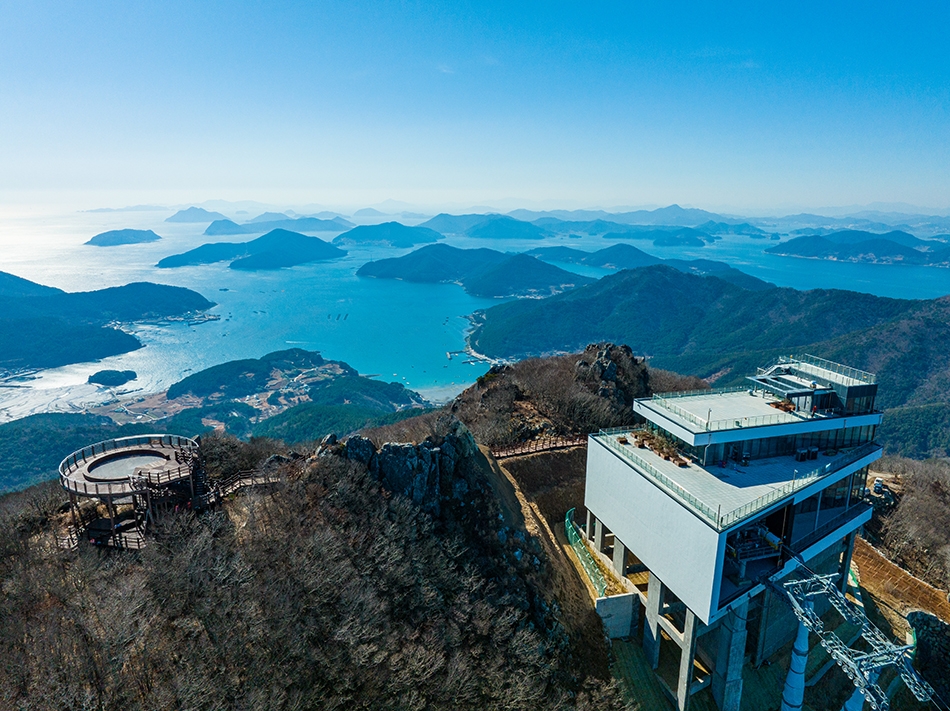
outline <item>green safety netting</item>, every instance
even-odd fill
[[[595,589],[599,597],[605,597],[607,584],[603,575],[595,562],[580,533],[574,521],[574,507],[567,512],[565,519],[565,533],[591,583]]]

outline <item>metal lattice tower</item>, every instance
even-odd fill
[[[803,567],[803,577],[780,584],[767,580],[768,585],[790,604],[795,614],[810,632],[817,635],[821,644],[862,693],[875,711],[887,711],[889,704],[886,694],[877,683],[881,670],[890,666],[895,668],[912,694],[921,702],[930,701],[934,693],[931,686],[921,678],[911,664],[909,653],[913,646],[897,646],[867,619],[862,609],[850,602],[834,583],[837,574],[819,575]],[[817,598],[823,599],[831,604],[845,620],[861,629],[860,638],[864,640],[869,649],[861,650],[847,646],[832,630],[826,630],[822,621],[808,602]]]

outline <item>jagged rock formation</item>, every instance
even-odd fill
[[[608,343],[588,344],[575,365],[575,379],[594,388],[597,395],[621,406],[631,406],[635,397],[641,397],[649,391],[649,378],[644,358],[635,356],[630,346]]]
[[[442,501],[450,497],[460,499],[468,491],[468,485],[459,470],[462,462],[478,453],[477,445],[471,433],[461,422],[455,421],[446,435],[440,437],[432,436],[418,444],[404,443],[385,443],[378,451],[371,440],[358,435],[352,436],[340,443],[334,435],[328,435],[322,442],[316,456],[335,454],[364,465],[388,490],[405,496],[425,511],[435,516],[440,516]]]
[[[450,407],[451,411],[471,428],[479,442],[493,446],[510,444],[545,436],[570,436],[583,435],[603,427],[622,426],[633,422],[631,406],[634,399],[651,394],[650,373],[643,358],[635,356],[629,347],[610,343],[593,343],[579,354],[521,361],[512,365],[493,366],[475,385],[459,395]]]

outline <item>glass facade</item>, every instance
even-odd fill
[[[707,447],[693,447],[665,431],[654,428],[676,444],[677,448],[682,452],[705,466],[713,466],[722,461],[740,461],[745,459],[752,460],[772,457],[793,455],[799,450],[815,447],[822,453],[858,446],[874,440],[876,427],[872,425],[812,433],[801,435],[764,438],[732,443],[711,445]]]

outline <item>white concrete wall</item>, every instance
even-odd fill
[[[601,618],[606,632],[610,639],[625,638],[630,636],[632,628],[637,618],[639,603],[639,596],[635,593],[628,593],[609,597],[597,598],[595,605],[596,611]]]
[[[677,501],[650,478],[637,472],[628,462],[594,439],[589,439],[585,502],[588,509],[681,600],[705,623],[709,620],[717,594],[717,570],[723,558],[725,538],[698,516]]]

